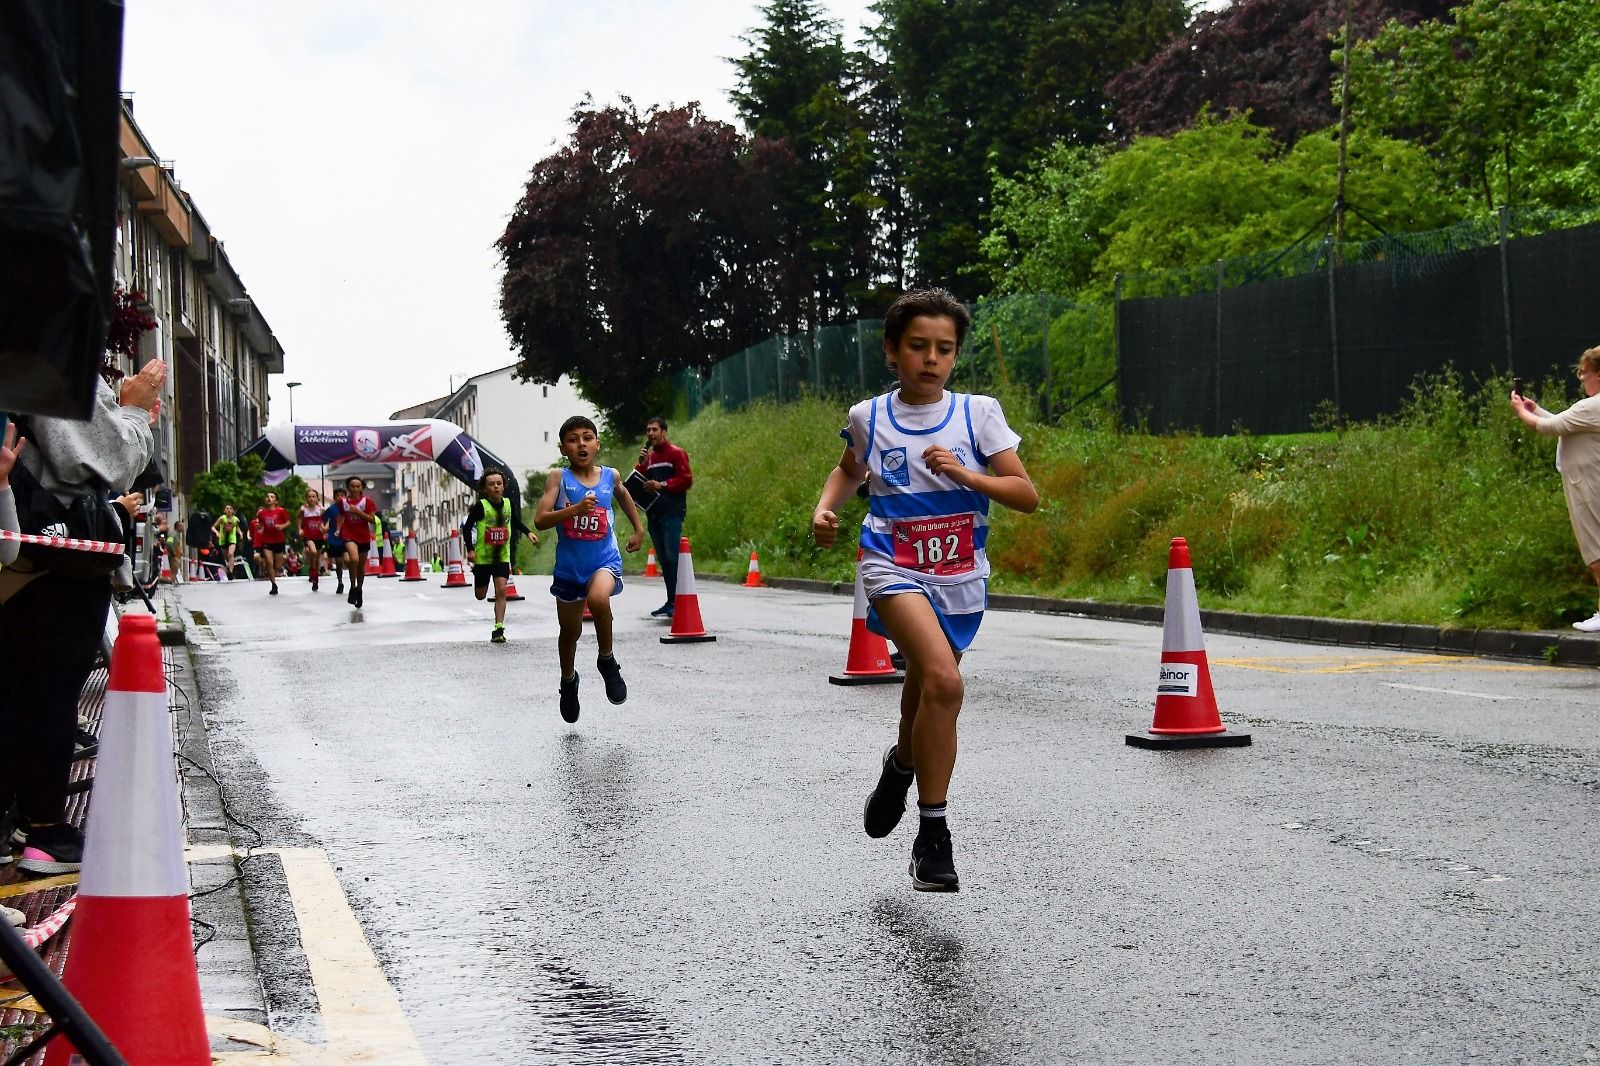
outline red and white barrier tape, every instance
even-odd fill
[[[17,533],[7,530],[0,529],[0,540],[7,540],[59,549],[106,554],[121,555],[126,552],[126,546],[122,543],[85,540],[70,538]]]

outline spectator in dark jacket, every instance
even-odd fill
[[[666,421],[659,415],[648,420],[646,428],[647,442],[641,449],[635,470],[646,478],[644,489],[657,494],[657,499],[647,510],[649,534],[666,583],[666,603],[651,612],[652,616],[671,618],[674,612],[680,543],[686,511],[686,496],[693,480],[687,452],[668,441]]]

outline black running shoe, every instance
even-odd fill
[[[914,843],[909,872],[915,890],[933,892],[959,892],[959,880],[953,864],[951,840],[949,833],[941,830],[935,833],[920,832]]]
[[[879,838],[888,836],[898,824],[905,810],[907,793],[915,778],[915,772],[902,773],[891,761],[896,748],[892,745],[885,753],[879,780],[866,802],[864,809],[864,827],[868,837]]]
[[[279,595],[279,591],[278,587],[274,582],[271,586],[269,594],[273,596]]]
[[[77,828],[67,823],[57,823],[52,825],[29,828],[27,840],[17,865],[18,869],[32,874],[49,875],[76,872],[82,868],[83,836]]]
[[[339,581],[336,588],[336,594],[340,594],[345,592],[345,588],[343,582]]]
[[[569,723],[574,723],[579,719],[580,708],[578,695],[579,683],[579,676],[575,674],[571,679],[563,679],[560,684],[560,712],[563,720]]]
[[[626,684],[622,676],[619,664],[613,656],[597,658],[597,668],[603,679],[607,698],[612,705],[625,703],[628,694]]]
[[[504,644],[507,642],[504,625],[496,625],[492,630],[490,641],[495,644]]]
[[[359,609],[363,608],[364,604],[364,588],[359,586],[354,589],[355,598],[354,602],[354,606]]]
[[[354,607],[356,601],[356,591],[353,585],[346,595],[347,603]]]

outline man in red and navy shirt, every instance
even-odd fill
[[[665,419],[657,415],[647,421],[647,442],[641,449],[635,470],[646,478],[644,489],[657,494],[655,501],[647,506],[648,531],[666,584],[666,604],[651,612],[652,616],[672,618],[674,611],[680,542],[686,509],[686,494],[692,485],[692,474],[687,452],[668,441]]]

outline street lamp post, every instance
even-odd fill
[[[298,387],[303,383],[295,381],[286,383],[286,387],[289,391],[289,410],[291,425],[294,421],[293,390]]]

